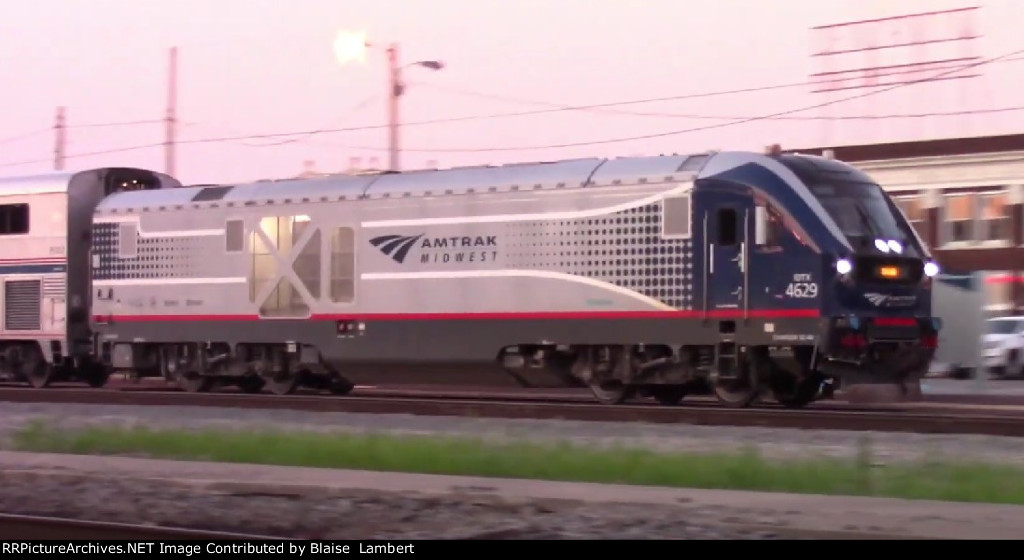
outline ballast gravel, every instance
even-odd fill
[[[510,503],[485,495],[418,496],[374,491],[349,491],[309,495],[227,493],[199,485],[127,478],[92,478],[3,472],[0,476],[0,509],[6,513],[77,518],[111,522],[139,523],[302,539],[386,539],[391,541],[413,539],[652,539],[758,540],[794,538],[792,534],[765,529],[739,529],[728,526],[730,519],[715,511],[704,512],[670,506],[618,504],[586,504],[569,501],[539,500]]]
[[[757,449],[764,457],[786,459],[798,457],[856,458],[866,445],[870,447],[872,461],[882,462],[934,459],[955,454],[955,458],[1020,465],[1024,462],[1024,438],[955,434],[928,434],[708,426],[551,420],[505,419],[351,413],[313,412],[206,407],[21,403],[0,402],[0,447],[9,448],[9,434],[36,421],[42,421],[59,429],[72,429],[93,426],[138,427],[197,430],[213,428],[224,430],[274,430],[468,437],[497,442],[510,440],[559,441],[572,440],[576,445],[630,447],[682,452],[707,452]]]
[[[297,538],[334,539],[766,539],[793,538],[784,511],[721,510],[654,504],[597,504],[571,501],[527,500],[511,503],[486,494],[419,495],[370,490],[307,493],[232,491],[193,483],[77,472],[72,458],[56,475],[0,466],[0,512],[71,517],[95,520],[154,524]],[[326,432],[385,432],[412,435],[466,436],[494,440],[573,440],[579,445],[648,447],[668,451],[724,451],[755,447],[770,457],[818,456],[855,457],[862,442],[870,441],[874,461],[895,461],[936,456],[941,450],[951,450],[961,457],[1019,464],[1024,458],[1024,447],[1020,439],[981,436],[879,433],[674,425],[655,425],[547,420],[516,420],[194,407],[23,403],[0,403],[0,447],[10,449],[10,434],[39,420],[59,430],[99,426],[199,429],[261,430],[266,428]],[[735,524],[755,517],[759,529],[741,530]],[[882,532],[880,526],[843,529]]]

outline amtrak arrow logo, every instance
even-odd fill
[[[370,243],[376,247],[383,253],[391,258],[397,263],[402,264],[409,252],[417,241],[425,235],[423,234],[412,236],[386,235],[370,239]]]
[[[879,306],[886,302],[889,298],[888,296],[883,294],[877,293],[865,293],[864,295],[866,299],[874,305]]]

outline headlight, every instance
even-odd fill
[[[852,269],[852,265],[850,261],[846,259],[838,259],[835,265],[837,272],[844,275],[849,273]]]
[[[939,268],[937,264],[933,262],[927,262],[924,266],[924,274],[929,277],[935,277],[939,272]]]

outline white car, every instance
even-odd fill
[[[982,341],[983,363],[986,370],[999,377],[1020,377],[1024,372],[1024,316],[1010,316],[990,319],[986,322],[986,333],[982,335]]]

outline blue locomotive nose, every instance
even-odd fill
[[[842,378],[845,383],[911,383],[926,372],[937,348],[941,321],[931,315],[931,285],[940,268],[929,259],[896,256],[879,251],[836,259],[833,269],[836,278],[831,287],[832,297],[827,299],[823,311],[828,320],[823,335],[823,370]]]
[[[939,270],[938,265],[929,259],[864,253],[836,259],[829,272],[835,277],[828,289],[832,297],[826,301],[823,311],[827,315],[863,314],[869,316],[909,315],[914,316],[928,316],[931,312],[931,294],[932,282]]]

